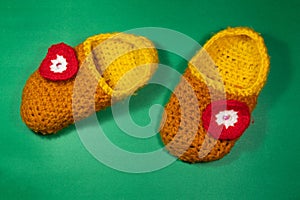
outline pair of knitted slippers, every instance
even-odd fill
[[[234,144],[250,124],[251,114],[256,104],[258,95],[266,81],[269,68],[269,57],[262,37],[252,29],[241,27],[225,29],[214,35],[190,61],[184,74],[166,106],[161,125],[160,132],[161,137],[168,151],[182,160],[190,163],[210,161],[220,159],[230,151]],[[50,47],[46,56],[37,71],[33,73],[27,81],[23,91],[21,107],[21,116],[26,125],[35,132],[46,134],[56,133],[69,125],[94,113],[132,94],[147,83],[157,68],[158,58],[157,51],[151,41],[144,37],[121,33],[102,34],[91,37],[74,48],[62,43]]]

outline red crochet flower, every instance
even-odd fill
[[[42,62],[39,68],[40,75],[47,79],[54,81],[65,80],[72,78],[77,73],[78,69],[78,62],[76,56],[76,54],[73,48],[63,43],[59,43],[59,44],[52,45],[48,50],[48,52],[46,56]]]
[[[225,140],[232,140],[237,138],[241,136],[250,123],[250,114],[248,106],[244,103],[234,100],[222,100],[218,101],[215,101],[209,104],[203,112],[202,117],[203,126],[207,131],[211,135],[216,139]]]

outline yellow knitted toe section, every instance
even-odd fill
[[[199,69],[199,67],[196,67],[197,63],[197,58],[204,50],[209,55],[220,77],[226,91],[226,92],[234,94],[247,96],[250,95],[258,95],[266,81],[269,68],[269,57],[267,53],[267,50],[262,37],[252,29],[243,27],[239,27],[235,28],[229,28],[219,32],[210,39],[192,60],[194,63],[189,65],[194,75],[199,78],[203,79],[207,82],[212,81],[211,79],[217,79],[217,74],[212,71],[209,71],[208,67]]]

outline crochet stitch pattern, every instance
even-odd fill
[[[52,81],[42,77],[38,70],[29,77],[23,90],[21,108],[21,116],[26,125],[35,132],[46,134],[56,133],[76,121],[87,117],[96,111],[101,110],[115,102],[134,93],[139,88],[145,85],[157,68],[158,58],[157,51],[152,42],[145,37],[122,33],[109,33],[96,35],[89,38],[74,48],[77,56],[79,69],[76,76],[67,80],[59,81]],[[80,91],[80,98],[74,98],[74,91]],[[88,93],[93,93],[93,99],[87,99],[86,97]],[[91,87],[96,81],[96,88]],[[77,84],[75,89],[75,79]],[[80,81],[76,80],[77,76]]]
[[[254,109],[256,105],[258,96],[266,81],[269,70],[269,58],[263,38],[255,31],[249,28],[243,27],[238,27],[234,28],[228,28],[214,35],[190,61],[183,77],[191,86],[197,98],[200,114],[192,110],[187,109],[191,103],[189,96],[186,91],[188,86],[183,80],[180,81],[166,106],[161,126],[160,133],[163,142],[170,153],[178,157],[183,161],[191,163],[200,162],[206,162],[220,159],[230,152],[235,143],[248,126],[250,119],[250,114]],[[189,132],[185,132],[178,137],[174,137],[182,130],[181,125],[190,126],[186,121],[192,121],[195,119],[199,119],[198,129],[194,135]],[[220,102],[228,102],[224,104],[225,111],[220,111],[218,116],[206,111],[210,104],[215,104]],[[220,126],[219,131],[222,137],[217,137],[213,129],[209,129],[207,124],[209,121],[217,126]],[[209,61],[203,59],[203,52],[205,51],[212,58],[214,70],[207,66]],[[224,122],[220,123],[220,114],[224,114],[222,120],[229,120],[232,116],[234,118],[230,125],[226,127]],[[188,119],[182,119],[181,115],[183,111],[188,114]],[[179,100],[185,104],[184,108],[179,104]],[[190,142],[186,148],[187,141]],[[217,70],[217,74],[213,71]]]
[[[63,43],[59,43],[61,44],[52,45],[48,50],[48,52],[45,59],[43,60],[39,69],[41,76],[47,79],[54,81],[62,80],[66,80],[72,77],[77,74],[78,68],[78,62],[76,56],[76,54],[73,48]]]

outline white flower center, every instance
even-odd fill
[[[68,64],[66,61],[66,60],[63,56],[59,55],[57,55],[57,58],[53,60],[51,60],[52,64],[50,67],[50,70],[54,72],[55,73],[60,73],[64,72],[67,68],[67,64]]]
[[[235,126],[234,125],[238,120],[238,116],[236,111],[232,110],[223,110],[225,111],[220,111],[219,113],[215,115],[217,124],[219,125],[223,125],[222,124],[226,127],[226,129],[231,126]]]

